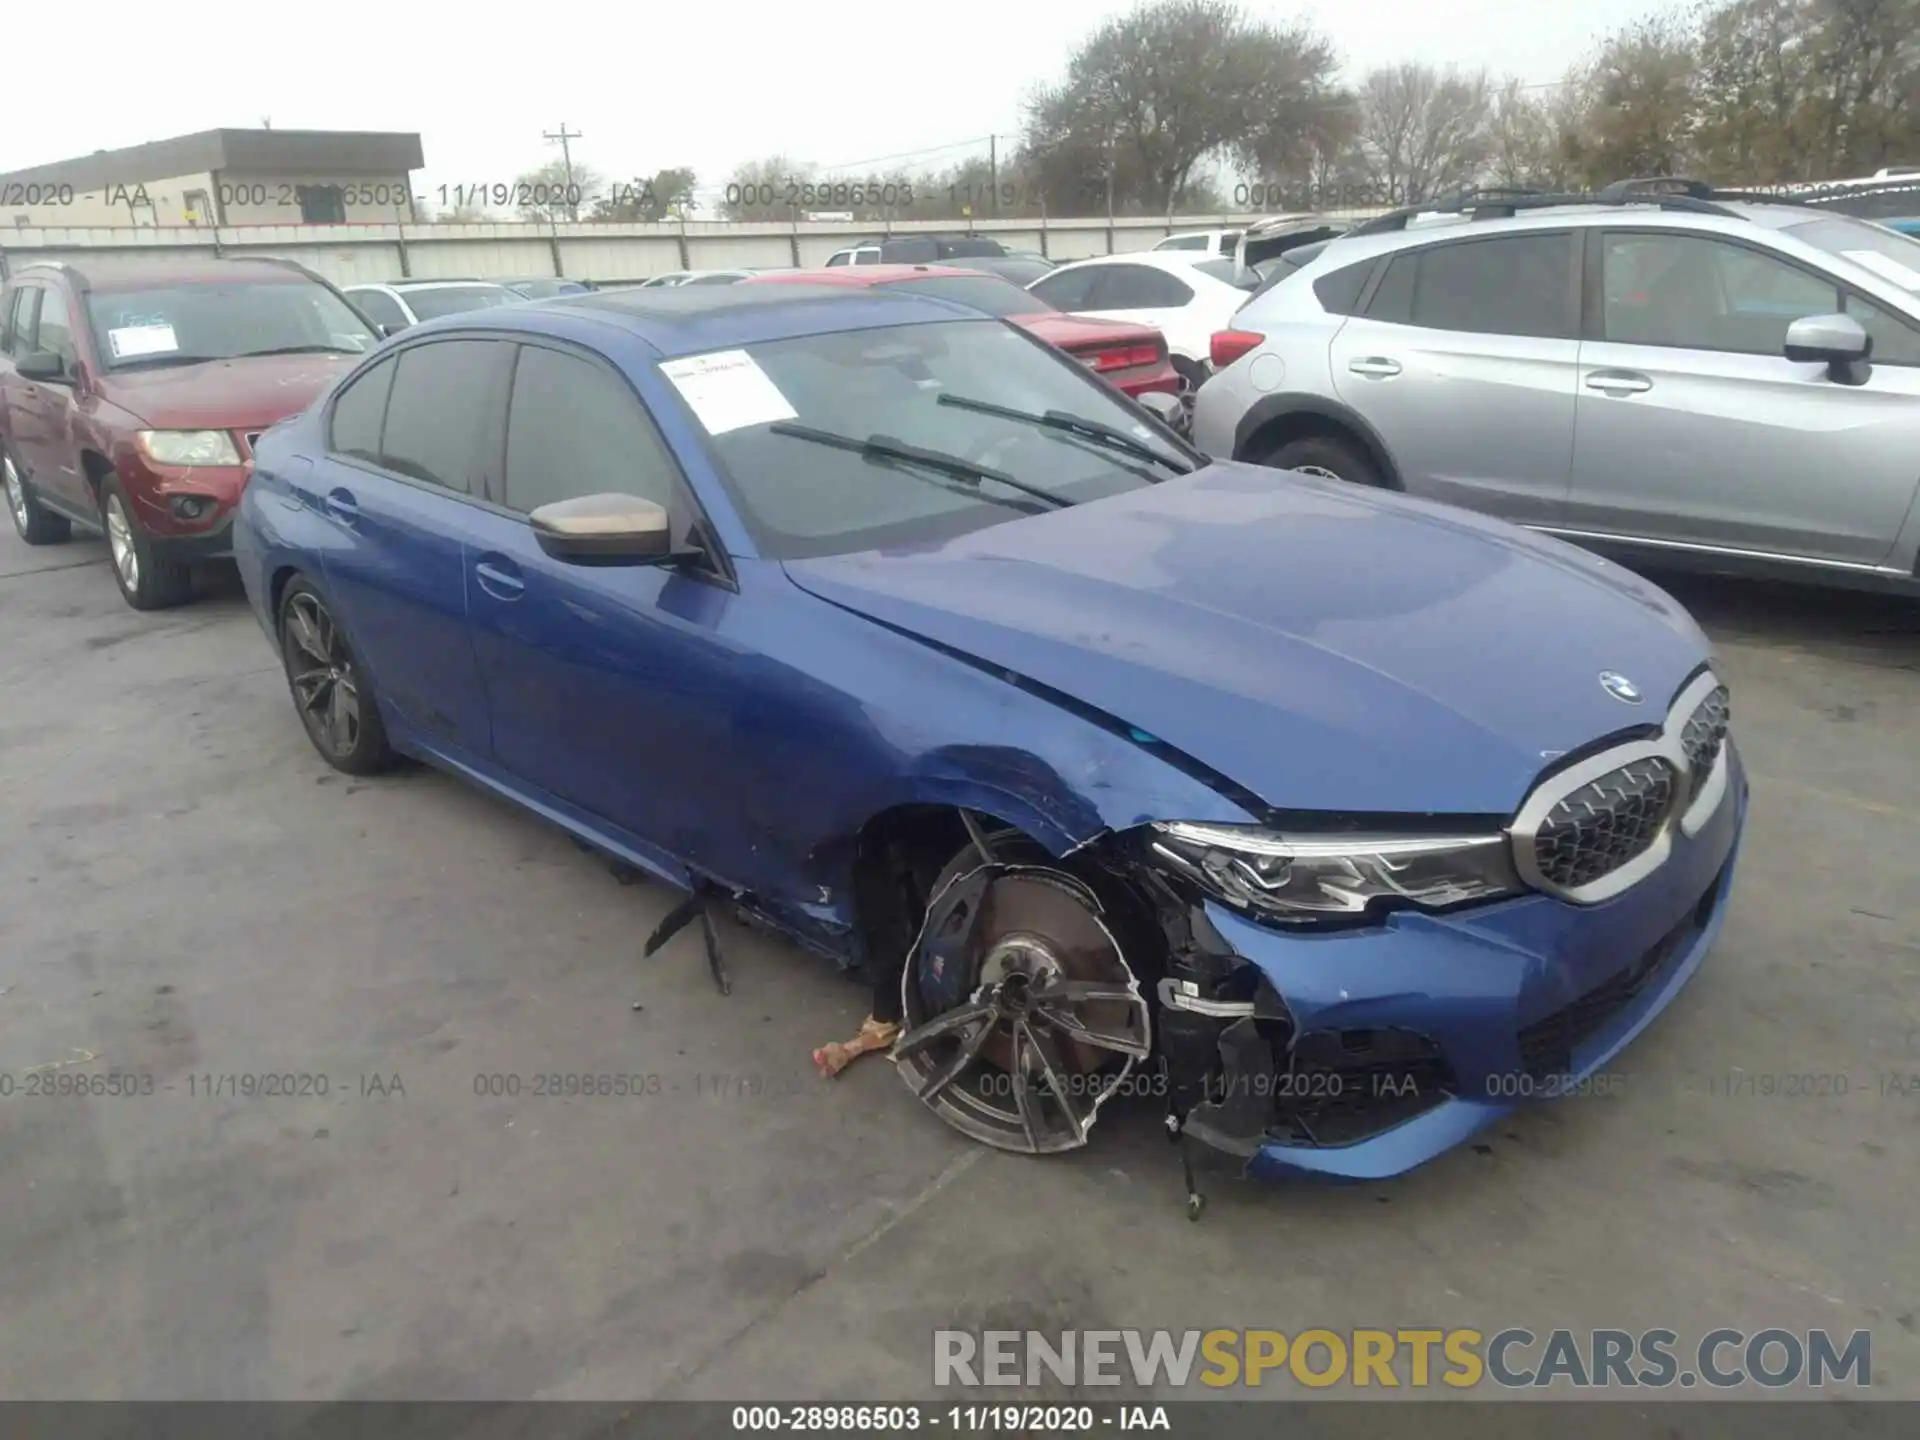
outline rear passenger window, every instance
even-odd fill
[[[1567,234],[1501,237],[1443,244],[1395,255],[1367,310],[1370,318],[1446,331],[1538,337],[1571,337],[1576,333],[1572,313],[1572,252]]]
[[[633,494],[671,508],[674,492],[674,462],[628,387],[602,366],[549,348],[520,346],[510,399],[506,453],[505,504],[523,514],[552,502],[605,493]]]
[[[496,442],[498,420],[492,406],[493,382],[502,347],[497,341],[447,340],[413,346],[396,357],[397,371],[391,387],[381,445],[381,464],[396,473],[465,494],[485,494],[479,474],[481,446]]]
[[[1101,310],[1163,309],[1183,307],[1193,299],[1193,289],[1168,272],[1141,265],[1118,264],[1096,268],[1097,277],[1091,308]]]
[[[1410,323],[1423,328],[1519,336],[1552,337],[1572,336],[1572,252],[1567,234],[1513,236],[1441,245],[1419,252]]]
[[[395,362],[387,359],[351,380],[334,401],[331,417],[328,444],[332,452],[371,463],[379,463],[381,430],[395,369]]]
[[[1374,266],[1374,261],[1369,259],[1329,273],[1314,282],[1315,293],[1322,307],[1330,314],[1349,315],[1356,313],[1360,297]]]

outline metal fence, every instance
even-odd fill
[[[872,236],[953,233],[967,222],[802,222],[518,223],[276,225],[221,227],[23,227],[0,233],[0,278],[32,260],[74,259],[83,254],[169,256],[269,256],[296,260],[342,285],[405,278],[513,278],[555,276],[606,284],[637,281],[670,271],[748,267],[818,267],[833,253]],[[974,221],[967,227],[1015,249],[1033,250],[1057,261],[1149,249],[1167,235],[1184,231],[1243,228],[1261,215],[1229,214],[1073,219]],[[1342,217],[1361,218],[1377,210],[1342,210]]]

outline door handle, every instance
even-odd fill
[[[326,513],[350,529],[356,527],[360,512],[357,502],[351,492],[343,488],[336,488],[328,492],[323,503]]]
[[[1396,361],[1383,357],[1364,357],[1350,361],[1348,367],[1352,373],[1375,378],[1386,378],[1400,374],[1403,367]]]
[[[1601,370],[1590,373],[1584,382],[1588,388],[1614,395],[1646,392],[1652,388],[1652,381],[1646,376],[1637,372],[1618,370]]]
[[[504,601],[517,600],[524,593],[525,584],[518,567],[505,557],[490,553],[477,561],[474,568],[475,577],[481,588],[494,598]]]

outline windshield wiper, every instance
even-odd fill
[[[332,344],[302,344],[241,352],[236,358],[313,353],[361,354],[366,351]]]
[[[140,356],[133,356],[111,361],[109,369],[120,370],[138,367],[187,365],[213,363],[232,357],[196,355],[169,352]]]
[[[1181,474],[1190,473],[1193,467],[1183,460],[1166,454],[1113,426],[1056,409],[1036,413],[943,392],[938,398],[939,403],[1072,434],[1091,440],[1108,448],[1159,464]]]
[[[992,467],[985,466],[942,451],[928,449],[882,435],[871,435],[864,440],[795,422],[779,421],[768,426],[770,431],[850,451],[871,462],[915,465],[976,486],[983,481],[993,481],[1041,500],[1059,509],[1078,503],[1058,493],[1031,484]]]

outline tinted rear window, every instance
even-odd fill
[[[1351,315],[1357,311],[1361,294],[1373,269],[1374,261],[1370,259],[1330,272],[1314,281],[1315,293],[1322,307],[1330,314]],[[1320,247],[1308,247],[1318,253]]]
[[[1571,335],[1572,255],[1567,234],[1507,236],[1439,245],[1395,255],[1368,309],[1369,317],[1427,328],[1472,333],[1551,337]]]
[[[381,449],[383,465],[396,473],[463,493],[482,493],[477,464],[481,445],[490,443],[499,421],[489,408],[503,346],[493,341],[448,340],[418,345],[401,353],[387,409]]]

